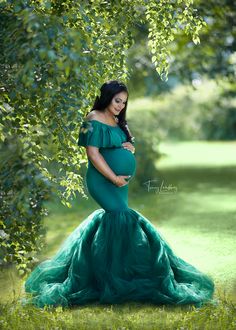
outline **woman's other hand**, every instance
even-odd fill
[[[125,185],[128,184],[128,180],[129,180],[131,176],[129,174],[128,176],[118,175],[117,177],[116,175],[116,179],[112,182],[117,186],[120,187]]]
[[[124,142],[123,144],[122,142],[122,145],[124,148],[130,150],[133,154],[135,152],[135,148],[132,143],[128,142]]]

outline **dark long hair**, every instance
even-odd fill
[[[102,85],[100,89],[101,95],[96,97],[94,104],[90,111],[95,110],[99,111],[104,112],[104,110],[111,102],[114,96],[119,93],[123,91],[127,93],[127,100],[125,104],[125,106],[119,114],[114,116],[118,119],[118,124],[120,127],[125,133],[127,137],[127,142],[135,143],[134,142],[134,136],[132,136],[127,123],[126,116],[126,112],[128,101],[128,99],[129,95],[128,90],[125,84],[117,80],[109,80]]]

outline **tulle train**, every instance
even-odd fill
[[[106,211],[102,209],[98,209],[91,213],[69,236],[63,243],[53,259],[42,261],[33,271],[25,282],[25,290],[29,295],[25,302],[32,303],[40,307],[47,305],[58,306],[68,306],[84,304],[93,301],[97,301],[101,303],[121,303],[127,301],[136,301],[151,302],[155,304],[193,304],[198,307],[212,298],[214,291],[214,283],[210,276],[203,273],[187,262],[175,255],[170,246],[148,219],[136,210],[127,207],[127,210],[119,211]]]

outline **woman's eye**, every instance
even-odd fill
[[[119,100],[114,100],[117,102],[115,103],[120,103]],[[123,104],[126,104],[126,102],[123,102]]]

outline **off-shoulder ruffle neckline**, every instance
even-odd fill
[[[112,147],[121,147],[123,142],[125,142],[127,139],[125,132],[118,126],[114,126],[106,124],[94,119],[89,120],[85,119],[81,126],[79,136],[78,145],[85,146],[89,145],[92,146],[107,148]]]
[[[109,127],[116,128],[120,126],[118,125],[114,126],[112,125],[106,124],[97,120],[93,119],[89,119],[91,120],[86,120],[86,122],[96,122]]]

